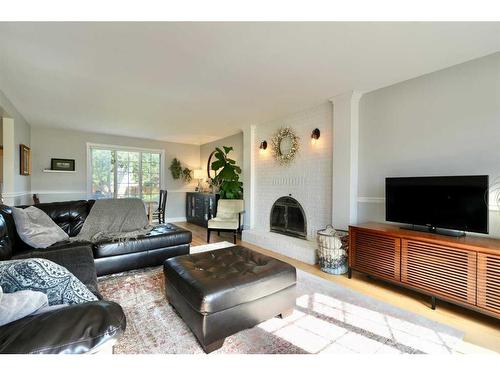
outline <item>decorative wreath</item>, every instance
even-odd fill
[[[284,127],[279,129],[275,135],[271,138],[272,151],[275,159],[282,165],[288,165],[294,158],[299,150],[299,137],[296,135],[294,130],[288,127]],[[283,154],[280,147],[281,143],[285,138],[290,138],[291,142],[291,147],[287,154]]]

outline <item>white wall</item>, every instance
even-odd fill
[[[0,113],[2,117],[13,119],[13,129],[7,129],[2,125],[2,142],[4,146],[4,153],[11,153],[14,161],[14,163],[9,162],[12,159],[8,158],[9,163],[3,166],[3,172],[5,176],[10,176],[11,181],[4,180],[4,201],[8,204],[25,204],[31,201],[29,194],[31,186],[31,176],[20,176],[20,160],[19,145],[24,144],[30,147],[30,125],[18,111],[0,89]],[[9,138],[4,136],[8,134]]]
[[[500,186],[500,52],[480,59],[475,60],[365,94],[360,101],[359,184],[358,221],[384,221],[385,215],[384,196],[385,176],[455,175],[486,174],[490,176],[490,185]],[[490,211],[490,235],[500,237],[500,211]]]
[[[177,158],[185,165],[192,169],[200,168],[200,146],[133,138],[48,128],[32,127],[31,137],[32,141],[32,192],[39,194],[42,202],[58,201],[87,198],[87,142],[94,143],[153,149],[161,149],[165,151],[165,165],[163,169],[165,185],[169,192],[167,207],[167,217],[179,219],[185,217],[185,191],[194,191],[195,181],[188,185],[180,180],[174,180],[168,168],[173,158]],[[45,173],[41,171],[50,167],[50,158],[60,158],[75,159],[76,173],[72,174],[54,173]]]
[[[248,145],[255,148],[253,164],[254,172],[251,183],[254,187],[254,223],[252,229],[270,231],[270,213],[273,203],[280,197],[289,195],[298,200],[306,214],[308,238],[315,239],[316,231],[331,223],[332,179],[332,103],[325,103],[318,106],[301,111],[284,118],[256,125],[254,144]],[[285,126],[293,128],[300,139],[300,150],[292,163],[288,166],[281,166],[273,159],[271,151],[271,137],[279,128]],[[311,144],[311,133],[315,128],[319,128],[321,132],[320,138],[315,145]],[[269,146],[265,152],[259,152],[258,147],[261,140],[267,140]]]

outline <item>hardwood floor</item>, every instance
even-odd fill
[[[319,266],[313,266],[273,252],[249,243],[243,242],[238,239],[237,243],[254,250],[287,262],[300,269],[359,292],[395,306],[408,310],[425,317],[459,329],[465,333],[463,353],[469,353],[482,352],[482,347],[500,353],[500,320],[489,317],[439,300],[436,311],[430,308],[430,299],[422,294],[370,278],[364,275],[353,272],[353,279],[348,279],[345,275],[337,276],[327,274],[320,271]],[[190,223],[183,222],[175,224],[191,231],[193,235],[192,246],[206,244],[206,229]],[[211,233],[211,243],[223,241],[232,242],[232,233],[221,233],[220,237],[215,231]]]

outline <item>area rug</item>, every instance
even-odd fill
[[[264,322],[253,328],[238,333],[226,339],[223,347],[212,354],[245,353],[274,353],[283,354],[330,353],[370,354],[377,353],[429,353],[433,354],[456,353],[462,341],[463,332],[377,300],[303,271],[297,269],[297,300],[293,314],[285,319],[274,318]],[[114,348],[115,354],[170,354],[203,354],[202,350],[188,327],[168,303],[164,294],[164,279],[161,266],[112,275],[99,278],[99,290],[105,298],[119,303],[124,309],[127,319],[127,330]],[[193,247],[192,252],[213,250],[215,243],[207,247]],[[228,242],[218,244],[221,247],[227,247]]]

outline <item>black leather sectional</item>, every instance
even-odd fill
[[[123,242],[102,241],[96,244],[66,241],[57,243],[46,249],[34,249],[22,241],[18,236],[12,214],[10,206],[0,205],[0,213],[4,220],[0,222],[0,232],[4,232],[8,237],[7,241],[3,235],[0,239],[0,260],[30,257],[36,257],[42,252],[58,249],[69,249],[80,246],[91,246],[95,263],[97,276],[120,272],[138,268],[162,265],[165,259],[175,256],[189,253],[189,248],[192,237],[191,232],[180,228],[172,224],[165,224],[159,225],[147,235]],[[78,200],[74,201],[47,203],[34,205],[43,211],[71,237],[76,236],[80,231],[95,201]]]
[[[97,276],[119,272],[137,268],[160,265],[168,258],[188,253],[192,236],[190,232],[171,224],[158,225],[150,234],[120,243],[105,241],[95,244],[65,241],[57,243],[46,249],[34,249],[23,242],[18,236],[10,207],[0,204],[0,260],[28,258],[42,258],[50,260],[65,267],[84,283],[100,300],[83,304],[73,305],[34,316],[29,316],[0,327],[0,353],[86,353],[94,351],[122,334],[126,326],[125,314],[120,306],[113,302],[102,300],[97,287]],[[95,201],[74,201],[39,204],[35,206],[46,212],[71,237],[77,236]]]

